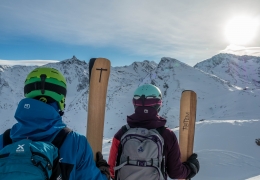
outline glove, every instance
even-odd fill
[[[197,154],[195,153],[193,153],[184,164],[188,165],[188,167],[189,167],[191,171],[187,178],[187,179],[191,179],[192,178],[199,172],[200,166],[199,162],[197,158]]]
[[[103,154],[102,156],[101,152],[97,152],[96,155],[96,166],[100,169],[101,173],[105,174],[108,180],[110,180],[110,176],[109,167],[108,162],[107,164],[106,160],[103,159]]]

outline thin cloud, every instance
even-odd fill
[[[60,61],[54,60],[18,60],[20,61],[16,60],[0,60],[0,65],[7,65],[11,66],[16,65],[33,66],[40,66],[50,63],[55,63]]]
[[[259,15],[260,0],[249,0],[245,2],[242,0],[224,1],[204,0],[195,3],[191,0],[178,1],[172,0],[158,1],[154,0],[140,1],[135,0],[131,1],[70,1],[66,0],[62,1],[32,1],[26,0],[22,2],[10,0],[0,4],[0,22],[3,26],[0,31],[5,34],[9,33],[31,36],[38,36],[56,42],[60,42],[79,45],[89,45],[99,47],[119,47],[130,54],[155,56],[159,57],[166,56],[188,61],[189,57],[193,57],[193,60],[189,59],[191,64],[205,59],[213,55],[228,45],[227,41],[224,34],[224,28],[226,21],[238,12],[249,12],[255,16]],[[257,46],[260,46],[259,41]]]
[[[227,48],[219,52],[222,53],[226,53],[233,54],[241,56],[243,55],[254,56],[259,56],[260,58],[260,47],[246,47],[233,45],[229,45]]]

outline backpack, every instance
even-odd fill
[[[33,141],[29,139],[23,139],[13,143],[10,137],[10,129],[5,132],[3,136],[3,142],[4,148],[0,150],[0,180],[15,180],[19,179],[34,180],[62,180],[61,169],[59,163],[59,150],[68,133],[72,131],[68,128],[64,128],[58,133],[52,143],[43,141]]]
[[[161,127],[156,129],[151,129],[149,130],[145,128],[132,128],[128,125],[122,126],[122,130],[124,133],[122,137],[121,137],[119,149],[118,153],[117,166],[114,168],[116,172],[116,179],[119,180],[147,179],[152,180],[164,180],[165,170],[165,158],[163,154],[164,140],[161,134],[165,127]]]

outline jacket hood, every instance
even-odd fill
[[[45,141],[51,141],[59,131],[59,130],[67,126],[62,122],[62,118],[59,114],[58,106],[56,102],[51,104],[47,104],[38,100],[33,99],[29,98],[25,98],[19,102],[17,109],[14,116],[18,123],[13,126],[11,130],[10,136],[13,141],[17,141],[21,139],[27,138],[32,140]]]
[[[140,127],[150,129],[159,128],[157,127],[165,126],[166,122],[167,122],[166,119],[163,118],[159,116],[156,109],[152,107],[147,107],[141,106],[143,107],[138,107],[135,109],[135,113],[130,116],[127,116],[127,123],[128,123],[130,127]]]

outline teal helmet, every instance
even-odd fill
[[[53,68],[45,67],[38,67],[29,73],[25,80],[24,93],[25,97],[30,98],[32,98],[40,100],[46,103],[50,103],[56,101],[61,112],[60,114],[62,115],[65,107],[65,101],[67,90],[66,80],[62,74],[57,70]]]
[[[145,84],[140,86],[135,90],[133,100],[133,104],[135,108],[139,106],[149,106],[153,107],[159,112],[162,105],[162,95],[160,89],[154,85],[150,84]]]

